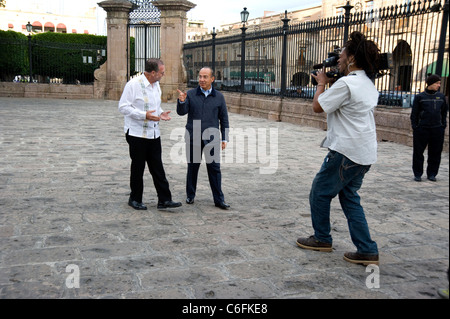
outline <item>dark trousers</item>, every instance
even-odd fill
[[[201,145],[196,145],[191,142],[186,143],[186,148],[190,150],[187,154],[187,159],[188,163],[187,168],[186,189],[187,197],[193,199],[195,198],[200,163],[205,147],[205,141],[201,141]],[[212,159],[218,159],[214,155],[214,151],[218,149],[209,146],[205,155],[208,176],[209,182],[213,197],[215,203],[219,203],[224,202],[224,196],[221,187],[221,177],[220,162]]]
[[[156,189],[159,202],[162,202],[172,200],[169,184],[166,178],[161,155],[162,153],[161,142],[160,138],[154,139],[148,139],[131,136],[126,133],[126,139],[129,146],[129,152],[131,159],[130,187],[131,189],[130,198],[138,202],[142,202],[143,191],[144,187],[143,177],[146,163],[152,176],[153,182]]]
[[[413,130],[413,163],[412,167],[415,176],[422,176],[424,169],[424,152],[428,145],[428,154],[427,167],[426,171],[428,176],[437,176],[441,160],[441,155],[443,148],[445,128],[441,127],[435,128],[427,128],[419,127]]]

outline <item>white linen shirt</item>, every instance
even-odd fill
[[[323,146],[342,154],[354,162],[361,165],[370,165],[376,162],[377,158],[377,145],[376,126],[374,116],[374,109],[378,103],[379,92],[363,70],[359,70],[351,72],[346,76],[339,79],[327,90],[319,96],[318,101],[323,110],[327,113],[327,123],[328,125],[327,136]]]
[[[146,111],[156,110],[151,114],[158,116],[164,111],[161,108],[161,91],[159,81],[152,84],[147,80],[144,74],[141,75],[130,80],[125,87],[119,102],[119,112],[124,115],[124,132],[132,136],[150,139],[155,139],[160,137],[159,122],[155,121],[146,120]],[[147,103],[145,103],[145,95],[147,95]],[[141,83],[144,87],[142,89]]]

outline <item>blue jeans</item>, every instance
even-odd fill
[[[363,254],[378,254],[377,244],[371,239],[368,226],[363,209],[360,203],[360,198],[357,192],[360,188],[365,174],[370,170],[370,165],[360,165],[353,162],[343,155],[335,151],[330,151],[327,155],[321,168],[317,174],[313,182],[310,194],[310,203],[312,223],[314,230],[316,239],[322,242],[328,243],[332,243],[330,219],[330,205],[333,198],[338,194],[340,203],[347,220],[352,241],[357,248],[357,252]]]

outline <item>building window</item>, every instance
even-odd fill
[[[298,62],[299,66],[305,66],[306,64],[306,48],[304,47],[300,47],[299,50],[299,55]]]
[[[48,23],[45,23],[44,28],[44,32],[54,32],[55,30],[54,24],[50,22],[46,22]]]
[[[60,23],[57,25],[56,32],[61,33],[67,33],[67,29],[65,25],[61,23]]]
[[[371,11],[374,9],[374,2],[372,1],[367,1],[365,5],[366,9],[365,7],[365,10],[370,12]]]
[[[42,24],[40,22],[36,21],[32,23],[32,32],[37,33],[42,32]]]

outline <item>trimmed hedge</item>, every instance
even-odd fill
[[[92,83],[94,80],[94,71],[102,64],[106,61],[106,56],[98,55],[98,49],[99,51],[106,49],[107,36],[100,36],[84,34],[68,34],[49,32],[34,35],[32,39],[33,45],[33,59],[32,61],[33,73],[50,78],[62,78],[64,83],[68,84],[81,83]],[[92,63],[86,63],[90,58]],[[97,61],[97,56],[101,59]]]
[[[29,69],[28,46],[28,39],[24,34],[8,30],[7,31],[0,30],[0,81],[12,81],[16,75],[22,74],[23,75],[27,74]]]
[[[94,71],[107,60],[107,56],[101,56],[102,51],[107,49],[107,37],[87,34],[69,34],[49,32],[31,35],[32,63],[33,80],[39,79],[39,82],[47,82],[54,78],[63,78],[63,83],[70,84],[78,83],[82,84],[91,83],[94,81]],[[28,37],[21,33],[12,31],[0,31],[0,81],[12,81],[16,75],[23,75],[28,76],[30,68],[28,47],[29,47]],[[135,71],[134,47],[135,39],[131,37],[130,42],[130,74],[133,75]]]
[[[44,33],[39,33],[32,36],[33,41],[38,42],[42,41],[45,42],[63,43],[80,44],[90,44],[95,45],[102,46],[106,47],[107,43],[107,36],[102,36],[86,34],[76,34],[64,33],[46,32]]]

